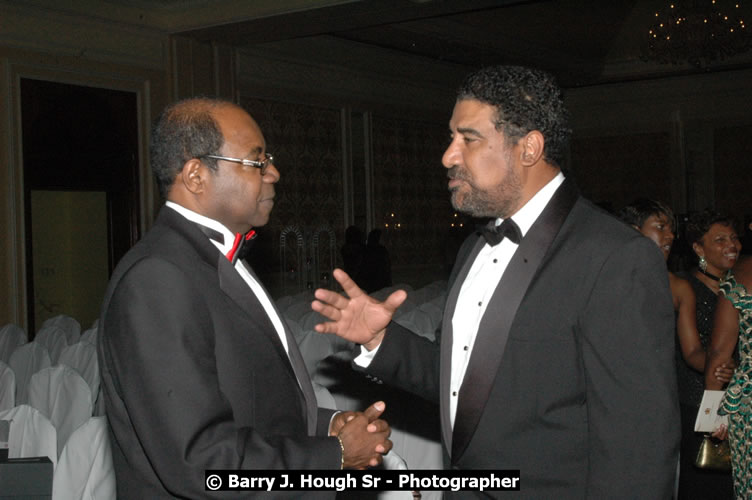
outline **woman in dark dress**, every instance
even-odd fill
[[[702,436],[694,432],[694,423],[702,396],[704,381],[703,376],[706,360],[706,351],[712,326],[712,314],[708,324],[708,307],[714,307],[716,297],[710,290],[700,290],[703,300],[698,300],[694,288],[688,280],[668,272],[669,281],[676,318],[677,348],[676,362],[680,383],[680,391],[682,435],[680,461],[679,498],[730,498],[731,490],[730,476],[721,474],[708,474],[695,468],[694,463]],[[619,218],[656,243],[667,261],[675,238],[673,213],[669,207],[657,201],[641,198],[624,207],[619,213]],[[715,369],[715,377],[722,383],[728,382],[734,370],[723,363]],[[712,492],[720,496],[708,495]],[[708,294],[712,297],[713,301],[708,299]]]
[[[706,211],[691,217],[686,229],[686,237],[698,259],[698,266],[686,275],[696,297],[696,325],[703,348],[707,351],[713,328],[715,310],[720,292],[720,282],[729,270],[736,264],[741,248],[732,218],[714,212]],[[704,390],[704,381],[703,376],[683,363],[677,363],[677,369],[683,430],[681,451],[682,463],[679,492],[679,499],[700,498],[720,499],[733,498],[733,481],[730,473],[708,471],[695,468],[691,464],[694,460],[702,440],[702,434],[693,432],[694,424],[699,406]]]

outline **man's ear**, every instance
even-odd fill
[[[193,158],[185,163],[181,171],[178,175],[177,182],[180,182],[186,190],[194,194],[199,194],[205,189],[206,175],[208,175],[208,169],[203,165],[199,159]]]
[[[542,133],[536,130],[532,130],[520,140],[522,160],[522,166],[531,166],[536,164],[542,159],[545,141]]]

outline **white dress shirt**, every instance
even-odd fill
[[[461,287],[452,321],[453,337],[450,388],[450,423],[453,429],[456,414],[458,397],[470,358],[481,320],[485,312],[487,305],[518,246],[505,237],[498,245],[493,246],[486,244],[475,259],[464,282]],[[518,226],[523,237],[538,218],[558,188],[564,182],[564,175],[560,172],[541,189],[521,208],[511,217]],[[361,354],[353,360],[360,366],[367,367],[378,351],[378,346],[370,352],[361,347]],[[500,225],[504,219],[498,218],[495,225]]]
[[[274,327],[289,357],[288,345],[284,326],[264,288],[254,278],[245,266],[242,259],[238,259],[235,265],[236,270],[248,285],[263,307]],[[224,236],[224,243],[222,244],[209,238],[209,239],[219,250],[224,256],[231,250],[235,240],[235,234],[230,231],[222,224],[214,220],[201,215],[171,201],[167,201],[166,206],[170,207],[189,220],[217,231]]]
[[[488,302],[496,289],[503,274],[519,245],[505,237],[500,243],[494,246],[485,244],[474,261],[460,289],[452,321],[453,341],[450,386],[450,422],[453,428],[456,414],[458,397],[471,355],[481,320],[486,310]],[[540,190],[519,210],[511,218],[519,227],[523,238],[550,200],[564,179],[564,174],[560,173]],[[496,222],[497,227],[504,220],[499,218]]]

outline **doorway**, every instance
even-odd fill
[[[26,78],[21,78],[21,110],[26,239],[28,330],[30,340],[45,319],[60,314],[72,315],[86,330],[97,317],[108,279],[117,262],[138,238],[138,122],[137,97],[135,93]]]

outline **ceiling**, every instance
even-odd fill
[[[696,68],[688,64],[676,66],[647,62],[641,58],[647,43],[648,29],[657,11],[665,11],[671,2],[667,0],[612,0],[601,2],[586,0],[368,0],[340,2],[318,8],[291,12],[259,18],[195,27],[177,32],[205,41],[214,41],[239,47],[324,36],[346,43],[355,43],[426,59],[472,68],[490,64],[522,64],[540,67],[555,73],[563,87],[578,87],[612,82],[655,78],[699,72],[730,71],[752,67],[752,53],[743,54],[704,68]],[[163,5],[169,5],[171,0],[162,0]],[[725,0],[716,0],[719,4],[730,3]],[[749,11],[749,2],[741,8]],[[172,0],[174,5],[179,5],[181,0]],[[332,53],[321,55],[331,59]],[[195,5],[199,0],[187,0]]]
[[[137,24],[150,29],[243,48],[302,47],[302,56],[330,64],[348,65],[352,62],[333,49],[338,42],[343,48],[356,46],[359,55],[370,49],[377,50],[380,61],[392,54],[400,64],[413,59],[420,66],[437,61],[437,67],[455,69],[460,74],[487,64],[520,64],[540,67],[555,73],[563,87],[569,88],[705,72],[733,71],[752,68],[752,51],[700,68],[685,64],[674,66],[648,62],[640,58],[647,45],[649,27],[657,12],[665,13],[670,4],[709,2],[713,0],[300,0],[0,0],[0,4],[10,2],[13,6],[24,5],[47,11],[97,17],[120,23]],[[714,0],[720,9],[733,10],[738,3],[743,17],[752,23],[752,0]]]

